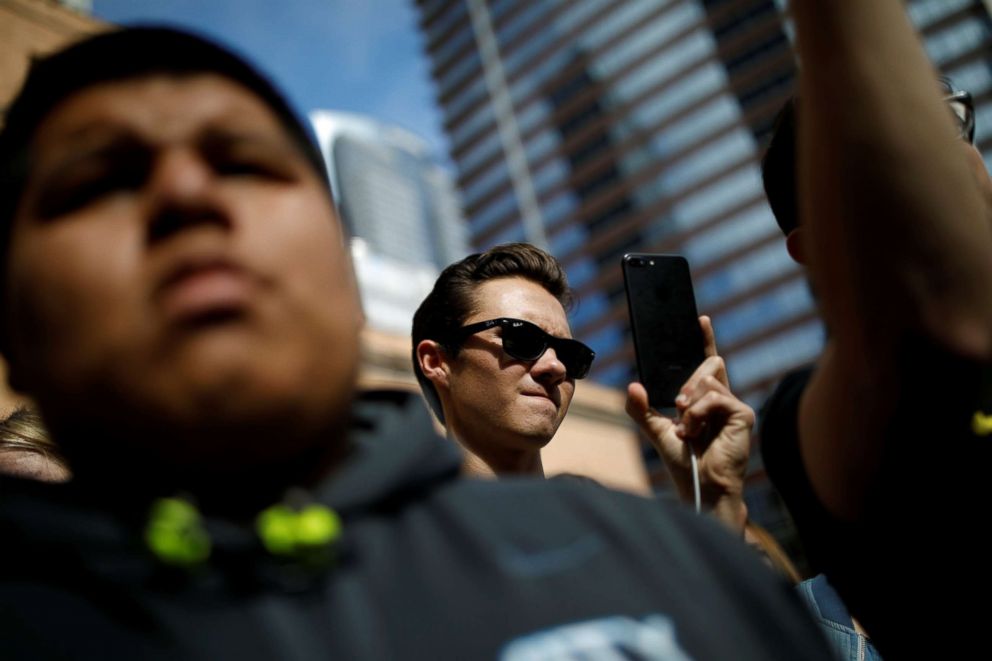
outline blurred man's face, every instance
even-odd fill
[[[449,408],[445,410],[446,422],[456,436],[472,450],[485,443],[490,454],[497,448],[511,451],[538,449],[550,441],[567,412],[574,390],[574,380],[570,378],[551,347],[536,361],[521,361],[510,356],[502,350],[501,329],[497,327],[470,336],[450,364]],[[518,277],[504,277],[483,282],[475,291],[476,308],[463,325],[504,317],[520,319],[534,323],[546,332],[557,337],[572,337],[562,305],[540,284]]]
[[[28,185],[14,222],[8,268],[7,313],[15,378],[36,397],[56,429],[78,419],[154,433],[215,431],[218,438],[240,429],[239,455],[279,452],[295,432],[313,431],[345,415],[353,389],[360,313],[342,237],[321,181],[266,105],[240,85],[217,75],[156,76],[95,86],[67,98],[44,120],[34,139]],[[194,441],[197,447],[185,447],[182,433],[168,447],[155,450],[185,457],[223,453],[225,449]],[[260,432],[285,429],[278,439]]]

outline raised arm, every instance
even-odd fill
[[[792,7],[796,23],[800,66],[799,172],[801,212],[807,232],[803,246],[831,337],[821,365],[803,399],[799,421],[802,456],[814,488],[828,509],[843,516],[854,516],[878,467],[887,428],[902,396],[898,374],[905,366],[907,341],[922,340],[951,353],[972,358],[988,358],[992,344],[992,308],[988,288],[992,282],[992,234],[987,197],[988,177],[973,167],[974,151],[957,140],[948,108],[942,101],[932,68],[899,0],[793,0]]]

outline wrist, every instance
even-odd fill
[[[709,479],[704,475],[700,475],[700,494],[702,511],[718,519],[736,534],[742,535],[747,517],[747,507],[744,501],[741,487],[743,478],[735,486],[723,484],[720,480]],[[695,497],[692,479],[690,470],[678,475],[670,471],[674,487],[680,501],[685,504],[693,506],[695,502]]]
[[[746,504],[742,496],[738,494],[732,495],[728,494],[717,500],[707,512],[714,517],[727,527],[736,535],[743,537],[745,525],[747,520],[748,512]],[[704,510],[708,509],[704,505]]]

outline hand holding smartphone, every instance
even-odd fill
[[[636,253],[623,256],[622,266],[640,382],[647,390],[650,405],[658,411],[675,409],[675,400],[682,386],[705,359],[705,343],[698,317],[688,264],[684,257],[675,255]]]

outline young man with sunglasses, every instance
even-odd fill
[[[413,321],[414,369],[428,402],[450,436],[466,449],[466,472],[479,476],[544,475],[540,451],[553,438],[568,409],[577,381],[587,375],[595,355],[591,348],[572,338],[565,312],[572,301],[564,270],[553,256],[527,243],[500,245],[447,267],[417,312]],[[694,498],[687,443],[693,443],[701,453],[699,464],[705,507],[737,532],[741,532],[747,515],[742,495],[753,412],[730,393],[724,362],[717,356],[709,319],[701,319],[707,342],[707,359],[687,382],[678,400],[679,421],[668,418],[648,407],[646,390],[639,384],[629,386],[627,411],[656,447],[669,469],[679,494],[687,503]]]
[[[973,142],[974,121],[967,95],[941,87],[899,0],[797,0],[791,3],[801,67],[795,135],[800,148],[786,160],[792,211],[801,221],[797,254],[807,266],[830,337],[813,374],[777,394],[765,426],[769,473],[790,479],[791,505],[802,503],[796,524],[808,537],[823,571],[886,658],[966,658],[987,647],[988,608],[961,595],[988,595],[987,560],[988,478],[992,455],[992,347],[992,184]]]
[[[466,472],[476,475],[543,474],[540,451],[552,439],[567,412],[577,380],[586,376],[596,354],[571,336],[565,310],[570,305],[571,295],[563,269],[549,254],[525,243],[501,245],[484,253],[472,255],[446,268],[414,315],[412,332],[414,369],[428,403],[447,431],[466,451]]]

